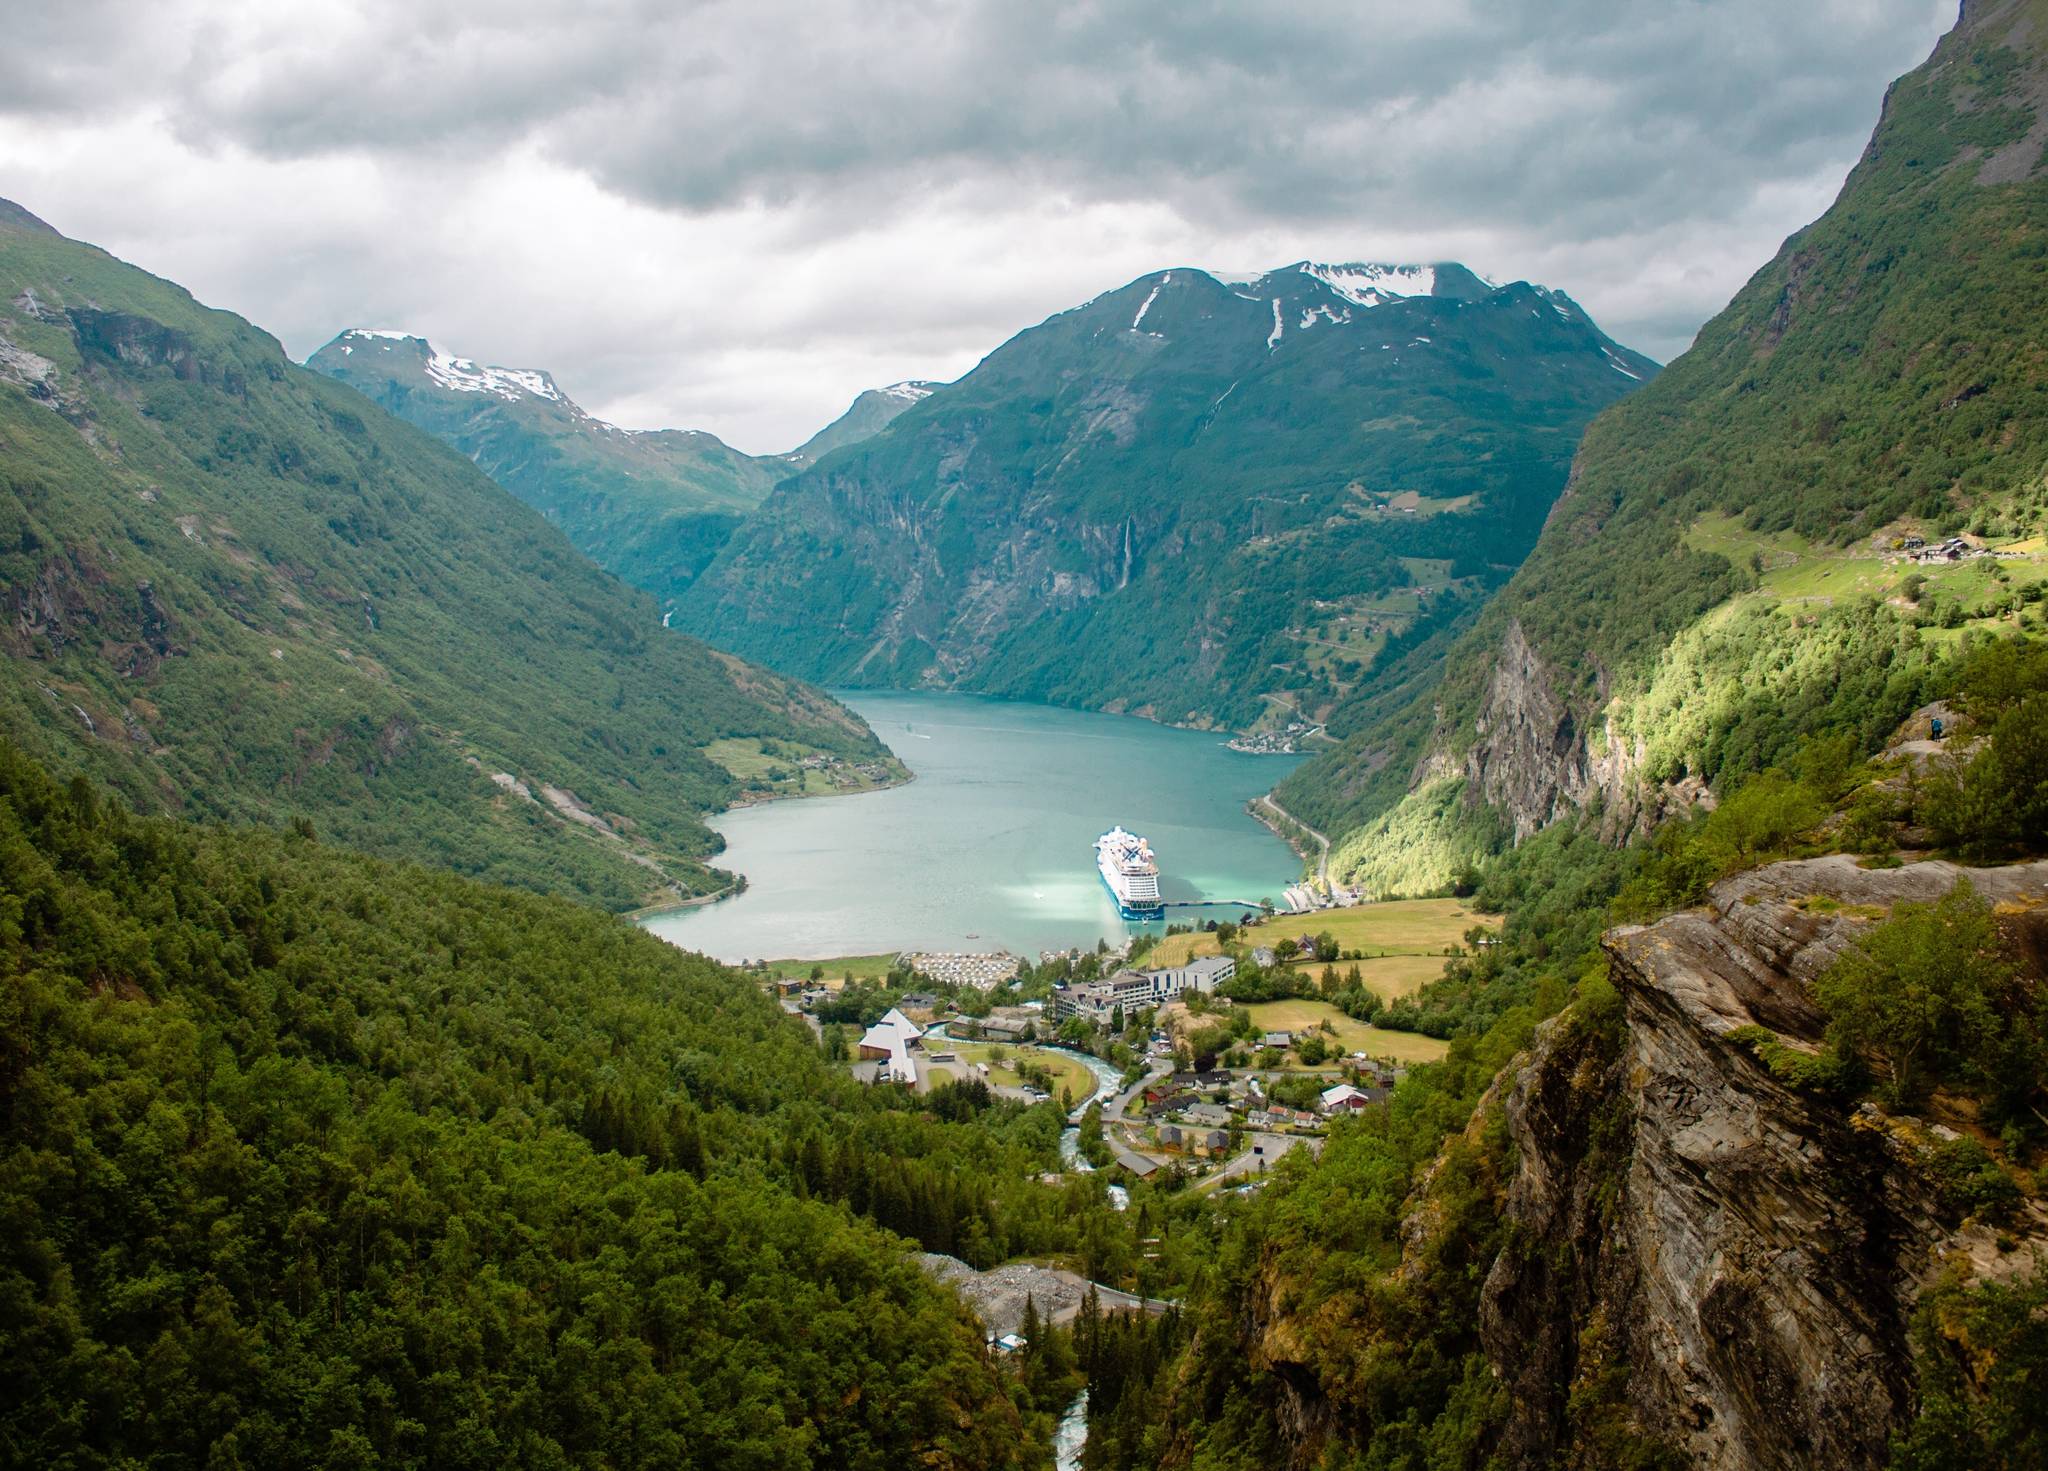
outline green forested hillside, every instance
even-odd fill
[[[1757,769],[1775,742],[1836,722],[1843,660],[1886,666],[1913,626],[1937,649],[1964,627],[2036,622],[2048,563],[2038,537],[2048,519],[2048,374],[2041,343],[2048,312],[2048,192],[2042,155],[2048,12],[2029,0],[1972,4],[1928,63],[1893,86],[1870,144],[1830,211],[1791,239],[1656,381],[1594,420],[1576,457],[1572,484],[1523,568],[1433,676],[1404,701],[1357,702],[1331,719],[1343,748],[1293,774],[1282,790],[1289,808],[1328,831],[1359,830],[1399,802],[1419,772],[1467,779],[1467,796],[1515,807],[1514,828],[1588,800],[1608,768],[1607,799],[1636,786]],[[2005,555],[1923,568],[1901,560],[1904,537],[1962,534]],[[1528,698],[1516,672],[1514,702],[1554,722],[1542,730],[1503,715],[1501,671],[1521,669],[1509,632],[1527,641],[1543,698]],[[1912,690],[1904,680],[1881,711],[1856,709],[1853,716],[1895,721]],[[1362,864],[1384,831],[1373,827],[1345,859]],[[1776,725],[1759,743],[1738,731]]]
[[[2034,1379],[2048,1367],[2038,1230],[2048,1026],[2036,897],[1993,906],[1961,887],[1930,902],[1853,909],[1786,881],[1783,918],[1759,928],[1767,882],[1708,901],[1712,884],[1780,858],[1850,850],[1873,878],[1929,852],[2001,863],[2048,845],[2041,642],[2048,573],[2041,540],[2048,419],[2040,335],[2048,317],[2047,181],[2048,5],[1971,2],[1930,63],[1895,86],[1870,148],[1828,216],[1797,236],[1660,379],[1594,421],[1567,491],[1525,567],[1461,642],[1403,656],[1400,696],[1357,699],[1332,719],[1345,744],[1281,785],[1287,807],[1340,838],[1332,865],[1375,884],[1470,884],[1479,907],[1508,911],[1502,937],[1378,1020],[1455,1039],[1447,1065],[1410,1074],[1386,1110],[1335,1130],[1318,1160],[1296,1159],[1220,1240],[1217,1273],[1191,1301],[1185,1338],[1165,1346],[1103,1335],[1089,1362],[1095,1465],[1654,1468],[1735,1463],[1686,1453],[1718,1432],[1699,1380],[1719,1371],[1764,1391],[1734,1410],[1748,1464],[1848,1464],[1942,1471],[2037,1464],[2048,1436]],[[1685,1276],[1719,1218],[1785,1213],[1788,1196],[1756,1146],[1775,1107],[1913,1163],[1912,1205],[1947,1230],[1993,1238],[1996,1264],[1975,1272],[1958,1252],[1902,1313],[1896,1272],[1870,1280],[1873,1333],[1844,1355],[1773,1361],[1758,1305],[1721,1306],[1769,1274],[1761,1256],[1711,1255],[1694,1298],[1628,1302],[1639,1270]],[[1693,978],[1756,1002],[1776,986],[1771,1023],[1724,1034],[1758,1077],[1647,1064],[1708,1057],[1676,1046],[1672,992],[1622,988],[1625,944],[1601,930],[1673,914],[1666,935],[1711,932]],[[1790,1302],[1850,1259],[1895,1250],[1888,1203],[1847,1170],[1825,1183],[1849,1209],[1846,1235],[1791,1210],[1782,1235],[1816,1264],[1783,1284]],[[1878,1355],[1890,1383],[1856,1460],[1800,1456],[1817,1427],[1787,1405]],[[1649,1214],[1671,1232],[1654,1266],[1615,1252],[1633,1191],[1655,1192],[1662,1177],[1694,1192]],[[1814,982],[1772,974],[1772,957],[1843,913],[1856,916],[1849,950]],[[1667,1324],[1697,1309],[1733,1344],[1725,1369],[1674,1359]],[[1872,760],[1911,709],[1939,697],[1957,741]],[[1741,1124],[1679,1131],[1718,1094],[1744,1100]],[[1970,554],[1915,563],[1908,539],[1965,535]],[[1710,784],[1718,804],[1677,813],[1656,797]],[[1914,1132],[1915,1111],[1955,1126]]]
[[[941,1250],[1054,1250],[1105,1210],[1097,1187],[1038,1187],[1059,1126],[1053,1111],[1005,1106],[954,1124],[911,1110],[901,1090],[864,1090],[822,1062],[807,1032],[744,979],[585,907],[353,855],[295,834],[220,830],[132,816],[82,776],[64,787],[0,742],[0,1156],[0,1446],[15,1465],[356,1466],[1025,1467],[1043,1463],[1048,1418],[984,1360],[979,1327],[864,1213]]]
[[[800,468],[794,456],[755,457],[742,454],[706,432],[676,430],[626,431],[584,413],[544,372],[490,367],[440,353],[423,338],[392,332],[351,330],[309,357],[306,366],[347,383],[386,410],[450,445],[561,529],[572,545],[620,579],[665,601],[693,578],[776,481]]]
[[[1326,267],[1303,263],[1236,286],[1188,269],[1143,278],[1016,336],[960,381],[937,390],[873,437],[834,454],[771,494],[683,599],[678,623],[802,678],[872,685],[945,685],[1239,727],[1310,717],[1375,679],[1378,661],[1463,620],[1523,557],[1557,493],[1580,430],[1591,414],[1654,373],[1654,365],[1610,342],[1568,298],[1521,283],[1493,289],[1461,268]]]
[[[765,737],[864,758],[880,751],[858,720],[822,696],[665,632],[653,604],[613,582],[462,458],[328,378],[293,365],[268,335],[17,211],[0,218],[0,572],[11,614],[0,642],[0,725],[41,756],[106,777],[134,804],[203,817],[275,822],[297,817],[368,851],[423,858],[469,873],[628,906],[657,891],[709,889],[715,840],[698,819],[737,789],[702,748],[725,737]]]

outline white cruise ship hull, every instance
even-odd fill
[[[1157,863],[1144,840],[1118,826],[1097,842],[1098,872],[1106,888],[1117,904],[1120,916],[1128,920],[1144,920],[1160,917],[1165,906],[1160,892]]]
[[[1102,872],[1101,877],[1105,887],[1117,904],[1121,918],[1128,920],[1147,920],[1161,917],[1164,907],[1164,899],[1134,900],[1121,893],[1109,874]]]

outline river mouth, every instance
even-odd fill
[[[643,925],[675,943],[723,959],[818,959],[909,950],[1038,952],[1122,940],[1143,930],[1241,915],[1243,907],[1177,908],[1150,925],[1124,921],[1095,869],[1094,840],[1118,823],[1149,838],[1159,858],[1162,891],[1170,904],[1277,899],[1302,870],[1296,854],[1244,810],[1301,759],[1231,752],[1221,734],[1176,730],[1146,721],[952,693],[840,692],[916,776],[908,785],[855,795],[759,805],[723,814],[713,822],[728,842],[718,864],[746,875],[747,892],[710,906],[645,915]]]

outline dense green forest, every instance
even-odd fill
[[[759,736],[866,760],[882,754],[859,720],[823,696],[664,631],[657,608],[578,557],[561,536],[457,455],[328,378],[293,365],[267,334],[10,207],[0,213],[0,576],[11,596],[0,647],[0,726],[53,766],[86,768],[142,808],[269,824],[301,816],[361,849],[626,908],[657,892],[711,890],[724,881],[705,866],[719,844],[700,820],[739,789],[702,748],[721,738]]]
[[[751,982],[581,906],[345,853],[305,833],[207,829],[130,814],[83,776],[61,785],[9,744],[0,747],[0,952],[7,970],[0,1081],[8,1124],[0,1200],[0,1356],[11,1391],[0,1424],[7,1461],[43,1465],[364,1465],[1029,1466],[1041,1460],[1050,1407],[983,1358],[979,1329],[884,1228],[988,1262],[1017,1251],[1075,1250],[1114,1228],[1098,1183],[1037,1184],[1056,1156],[1057,1112],[971,1098],[919,1107],[901,1089],[861,1089]]]

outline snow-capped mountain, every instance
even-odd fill
[[[846,412],[795,452],[749,457],[704,430],[628,430],[589,414],[544,370],[489,365],[442,350],[421,333],[389,328],[355,328],[343,332],[307,360],[309,366],[350,384],[387,409],[448,443],[561,527],[573,544],[618,576],[668,601],[693,579],[734,528],[775,483],[832,450],[860,442],[929,396],[939,385],[911,379],[860,394]]]
[[[1183,266],[1148,274],[1023,331],[880,432],[780,483],[681,600],[677,623],[788,670],[843,683],[946,685],[1150,713],[1175,722],[1251,725],[1268,709],[1318,710],[1369,677],[1379,642],[1451,623],[1526,552],[1564,481],[1577,435],[1591,415],[1656,372],[1656,364],[1609,339],[1567,295],[1519,281],[1497,286],[1461,265],[1301,261],[1243,280]],[[1342,636],[1303,635],[1347,617]]]
[[[442,350],[418,333],[389,329],[350,329],[311,356],[307,365],[352,385],[383,407],[448,443],[561,527],[574,545],[622,578],[664,597],[695,575],[743,517],[793,465],[784,457],[749,457],[702,430],[625,430],[586,412],[543,370],[489,365]]]
[[[350,359],[358,352],[417,357],[427,378],[450,392],[481,393],[508,400],[531,396],[559,403],[568,403],[547,372],[480,365],[472,360],[440,353],[424,336],[394,329],[350,329],[335,340],[340,356]]]

